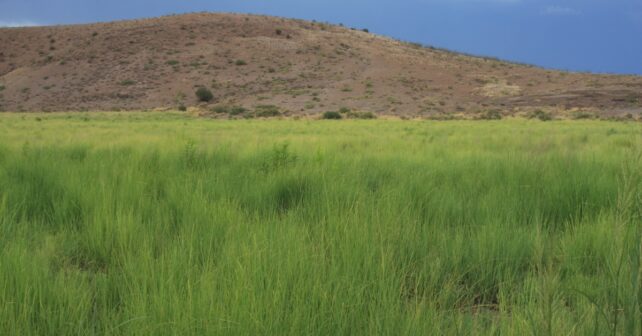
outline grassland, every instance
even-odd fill
[[[193,119],[177,114],[6,114],[0,116],[0,335],[284,335],[413,335],[495,334],[508,335],[640,335],[642,211],[642,124],[587,121],[540,122],[519,120],[430,122],[424,121],[220,121]]]

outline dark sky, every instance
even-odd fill
[[[564,70],[642,74],[642,0],[341,0],[99,0],[0,0],[0,24],[5,26],[79,23],[159,16],[166,14],[201,11],[241,12],[273,15],[339,23],[358,28],[367,28],[372,32],[410,41],[476,54],[490,56]]]

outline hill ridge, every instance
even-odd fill
[[[0,29],[0,111],[122,110],[175,109],[179,106],[197,106],[202,110],[209,110],[215,105],[254,107],[260,105],[274,105],[286,115],[305,116],[343,108],[406,117],[444,118],[477,116],[493,109],[503,114],[521,114],[542,110],[563,114],[587,111],[596,115],[639,117],[642,110],[642,77],[630,75],[596,74],[566,72],[430,47],[331,24],[268,16],[230,13],[192,13],[154,18],[90,24]],[[198,87],[206,87],[213,92],[214,100],[201,104],[194,93]]]

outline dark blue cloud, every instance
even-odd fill
[[[477,54],[492,56],[554,68],[581,71],[628,73],[642,74],[642,0],[370,0],[179,0],[0,0],[0,24],[47,24],[80,23],[136,18],[197,11],[215,11],[257,13],[340,23],[359,28],[367,27],[371,31],[401,39]]]

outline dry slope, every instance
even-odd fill
[[[413,117],[449,117],[453,115],[474,115],[493,108],[504,113],[521,113],[540,108],[558,113],[567,111],[589,110],[605,115],[631,115],[637,119],[642,109],[642,77],[560,72],[427,48],[343,27],[305,21],[253,15],[199,13],[150,19],[83,25],[0,29],[0,111],[118,110],[175,108],[180,104],[191,106],[199,104],[194,93],[197,87],[204,86],[214,92],[214,100],[202,108],[217,104],[236,105],[252,108],[257,105],[276,105],[291,115],[311,115],[344,107],[383,114]]]

